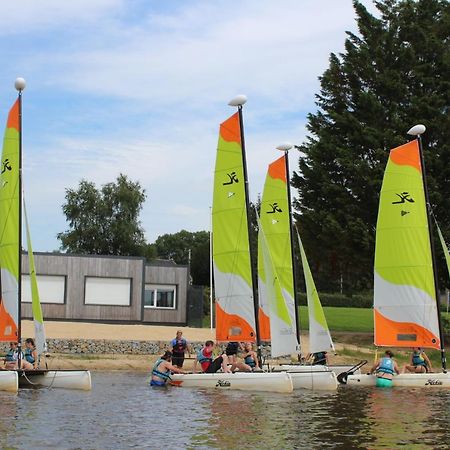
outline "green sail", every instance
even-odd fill
[[[441,244],[444,254],[446,261],[448,272],[450,277],[450,254],[441,231],[436,221],[436,225]]]
[[[439,330],[433,269],[426,208],[419,149],[418,142],[415,140],[391,150],[383,181],[380,198],[376,235],[374,280],[374,306],[375,344],[380,346],[417,347],[440,348]]]
[[[261,225],[268,247],[273,265],[279,281],[287,308],[281,307],[278,313],[280,319],[287,323],[295,323],[294,289],[293,284],[293,269],[292,265],[290,227],[285,164],[284,156],[278,159],[269,165],[261,201],[260,218]],[[259,251],[259,276],[263,283],[265,282],[265,274],[261,251]],[[263,295],[260,301],[262,308],[267,310],[266,301]]]
[[[307,294],[307,298],[309,319],[309,349],[310,353],[314,353],[324,351],[334,351],[334,345],[329,330],[325,316],[316,287],[299,233],[297,233],[301,256]]]
[[[18,285],[19,275],[19,214],[20,210],[19,197],[19,99],[14,104],[9,113],[3,144],[0,185],[0,256],[1,278],[0,333],[0,341],[9,340],[17,338],[19,310]]]
[[[256,337],[251,268],[249,249],[248,222],[246,207],[243,158],[239,114],[235,113],[231,117],[221,124],[218,145],[214,178],[214,186],[212,216],[213,242],[214,286],[216,304],[216,340],[221,341],[254,341]]]
[[[29,262],[30,279],[32,302],[32,309],[34,322],[36,351],[40,354],[47,350],[42,310],[40,302],[37,280],[34,257],[32,247],[27,213],[25,203],[24,201],[24,212],[26,229],[27,243]]]

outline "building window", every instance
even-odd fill
[[[40,299],[40,303],[65,304],[65,291],[66,277],[57,275],[37,275],[36,277]],[[27,303],[32,303],[31,284],[31,279],[29,274],[22,274],[22,302]]]
[[[176,286],[172,285],[151,285],[145,284],[144,308],[149,308],[176,309]]]
[[[118,278],[96,277],[85,276],[85,304],[88,305],[130,306],[131,296],[131,278]]]

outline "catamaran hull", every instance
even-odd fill
[[[186,387],[209,388],[254,391],[276,392],[283,393],[289,393],[293,391],[293,382],[291,376],[286,373],[255,373],[238,372],[234,373],[217,373],[209,374],[205,373],[193,374],[175,374],[171,376],[173,385]]]
[[[393,378],[393,387],[419,387],[450,388],[450,373],[428,373],[416,374],[410,373],[412,374],[402,374],[398,375]],[[362,375],[349,375],[347,378],[347,384],[351,386],[376,386],[376,376],[364,374]]]
[[[2,391],[17,392],[18,390],[19,383],[18,382],[18,376],[16,371],[0,371],[0,391]]]
[[[316,371],[331,371],[338,375],[344,372],[348,372],[356,366],[352,365],[332,365],[328,366],[322,365],[317,365],[313,366],[309,365],[297,365],[283,364],[279,366],[275,366],[275,371],[288,371],[289,373],[294,372],[311,372],[311,370]],[[355,374],[359,374],[362,372],[358,369],[354,371]]]
[[[35,371],[32,370],[28,371],[21,371],[19,375],[19,387],[34,387],[38,388],[42,387],[53,388],[59,388],[79,390],[91,390],[92,387],[90,371],[86,370],[47,370],[49,371],[39,370]]]
[[[336,374],[334,372],[327,370],[315,372],[307,371],[295,371],[291,370],[287,373],[291,376],[294,390],[300,389],[321,390],[336,390],[338,385]]]

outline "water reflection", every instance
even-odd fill
[[[407,449],[425,448],[447,449],[450,438],[450,392],[442,390],[408,389],[340,388],[337,392],[321,393],[298,391],[288,395],[178,388],[168,389],[150,389],[143,374],[116,372],[117,373],[93,373],[93,390],[89,392],[61,390],[22,390],[16,395],[0,392],[0,447],[27,449],[114,449],[130,448],[141,449],[262,449],[391,449],[401,447]]]

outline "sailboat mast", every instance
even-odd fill
[[[423,153],[421,134],[425,131],[425,126],[417,125],[408,131],[408,134],[415,135],[418,142],[419,152],[422,171],[422,179],[426,205],[428,229],[431,252],[436,299],[440,341],[441,363],[444,373],[446,370],[446,359],[444,343],[444,335],[440,311],[439,296],[437,273],[434,244],[431,232],[432,221],[431,214],[431,208],[427,186],[425,164]]]
[[[18,92],[19,122],[19,162],[18,185],[18,209],[19,207],[18,216],[18,325],[18,333],[17,337],[18,343],[18,367],[21,368],[21,308],[22,286],[21,274],[22,234],[22,93],[26,85],[24,78],[17,78],[15,81],[15,87]]]
[[[238,103],[240,96],[228,103],[232,106],[237,106],[239,119],[243,166],[244,184],[245,199],[247,219],[247,226],[250,260],[251,270],[252,288],[255,324],[257,352],[258,359],[261,367],[262,356],[261,347],[260,329],[258,317],[259,315],[259,307],[257,286],[256,261],[256,257],[253,246],[251,244],[251,234],[250,207],[248,183],[248,174],[247,170],[246,157],[244,133],[242,108],[244,103],[246,102],[246,98],[242,97],[241,101]]]

